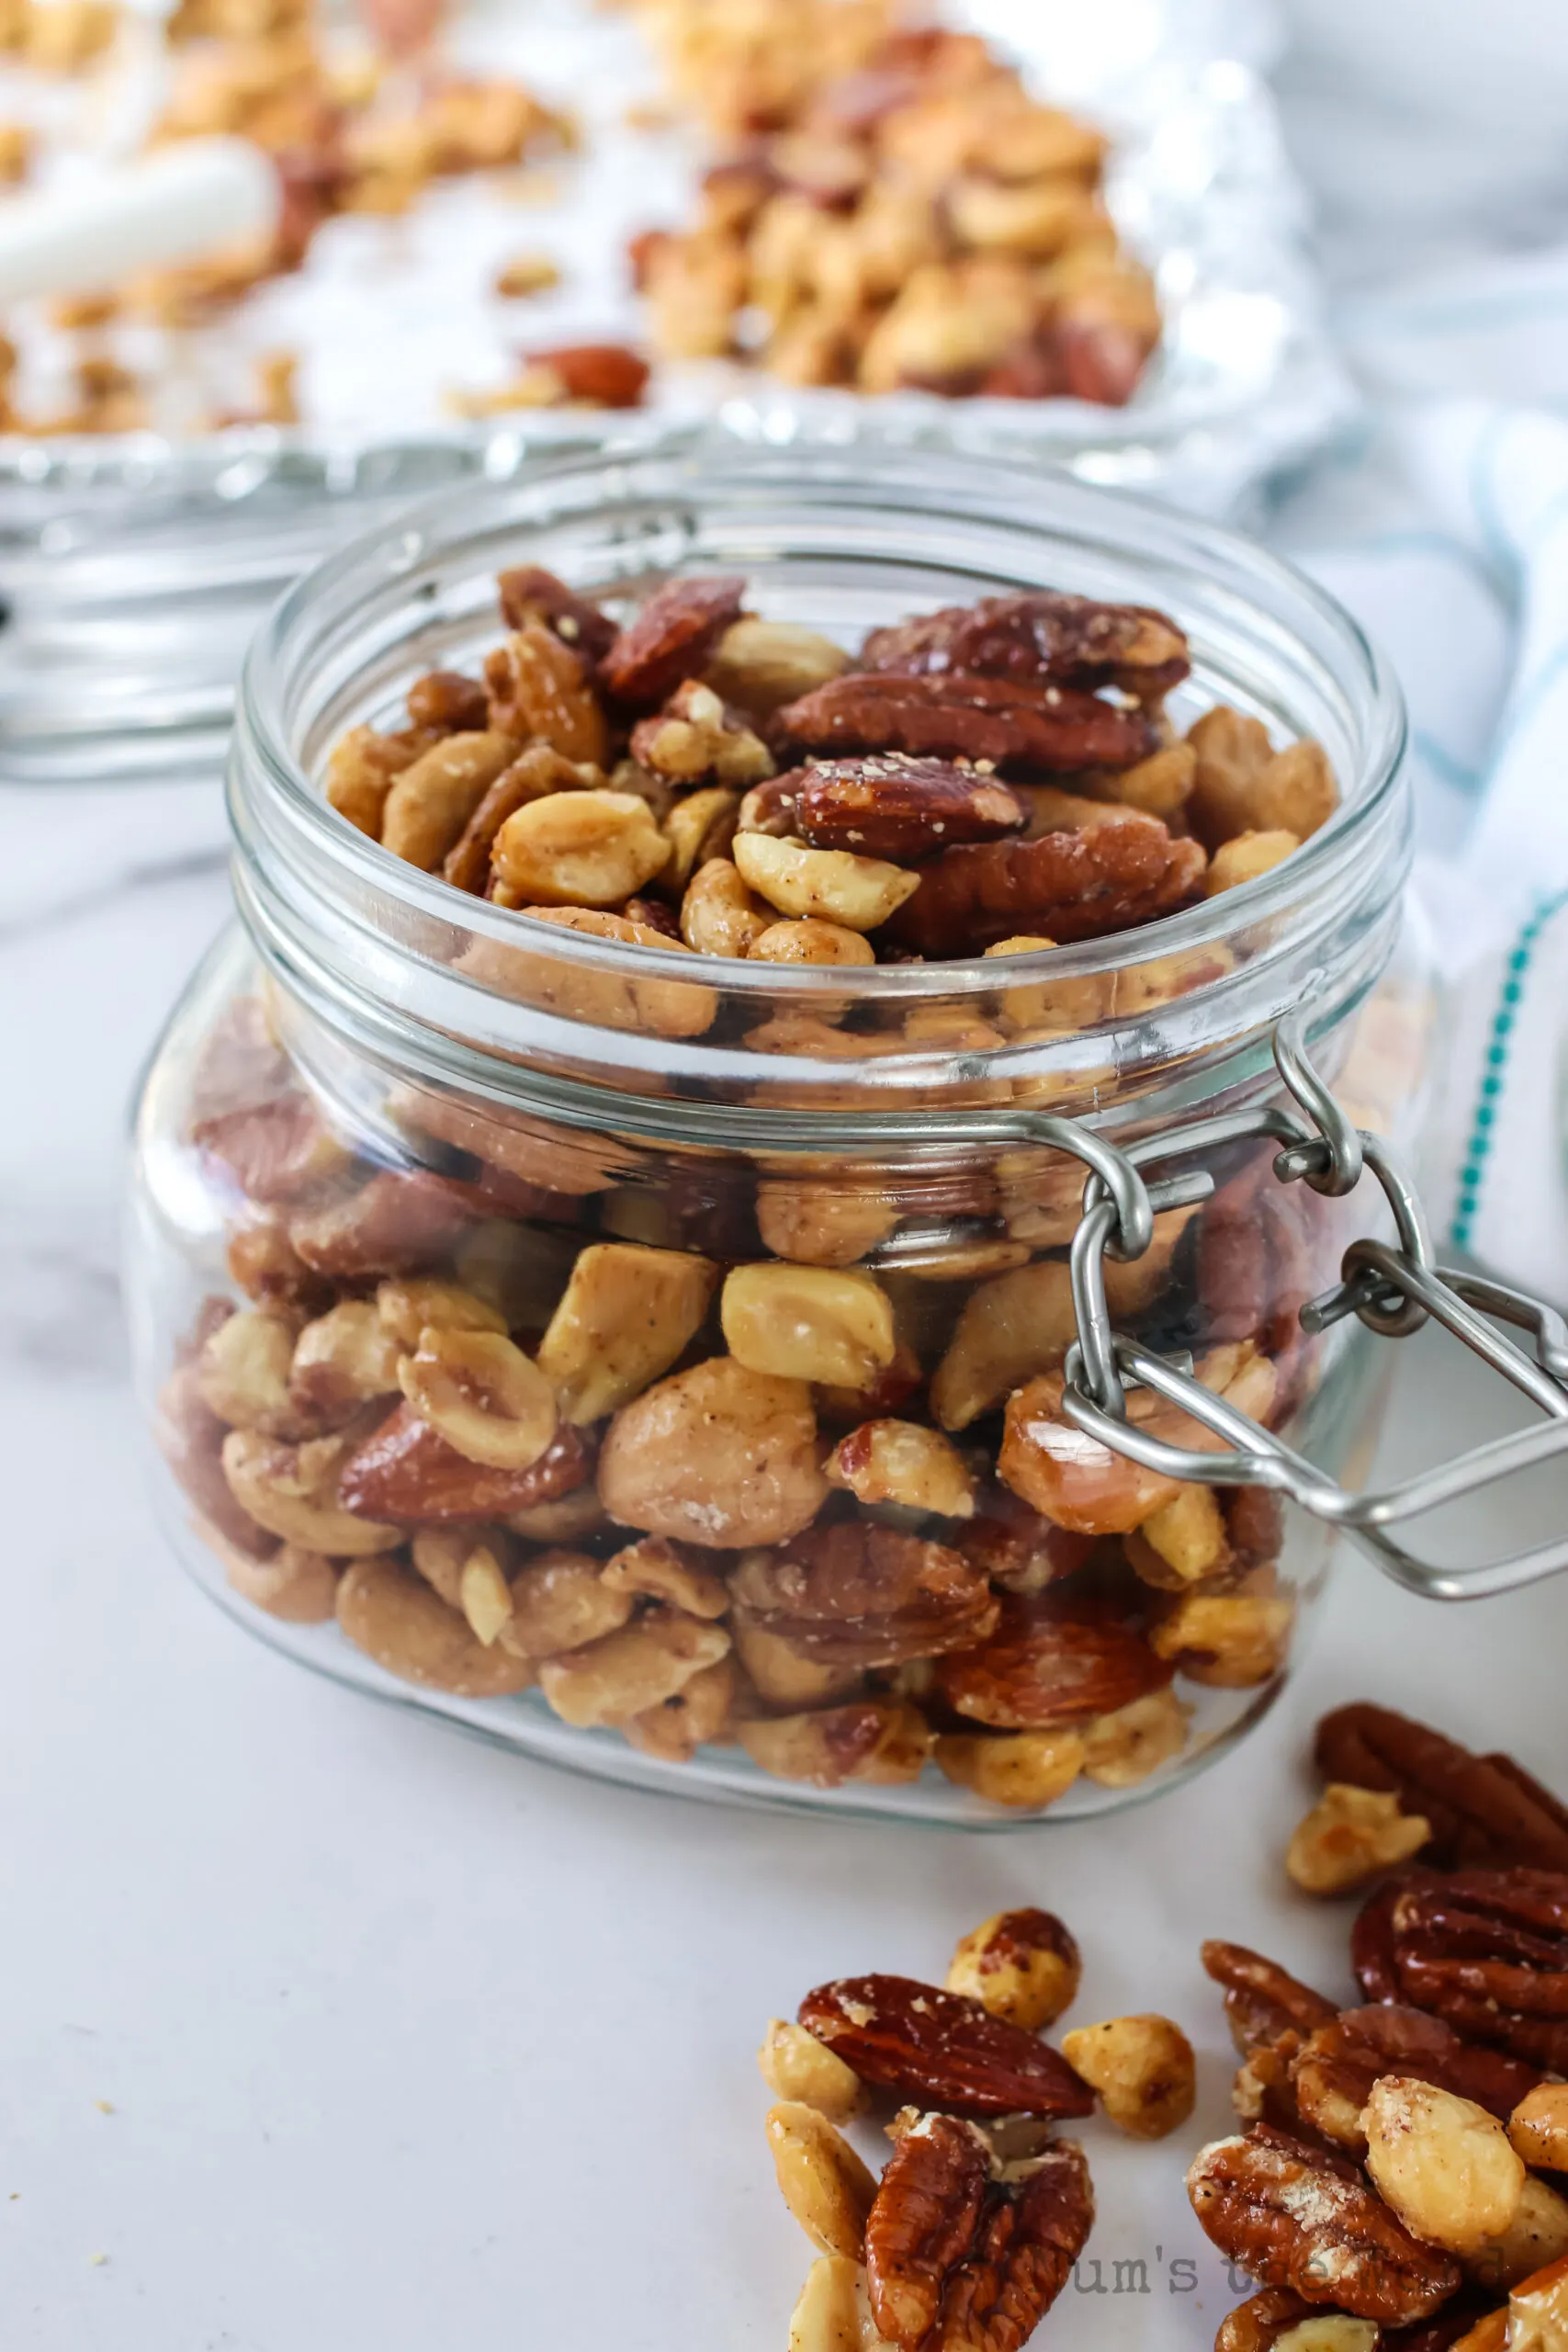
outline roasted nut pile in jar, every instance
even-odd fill
[[[1160,312],[1149,274],[1125,252],[1100,192],[1108,142],[1086,122],[1029,98],[1019,79],[977,34],[899,27],[895,10],[821,6],[739,12],[703,0],[661,0],[646,14],[681,89],[731,142],[730,153],[705,174],[697,222],[679,232],[652,228],[633,243],[633,265],[648,297],[655,349],[674,359],[745,355],[790,383],[1035,399],[1062,395],[1117,406],[1130,399],[1160,337]]]
[[[1232,2097],[1246,2131],[1202,2149],[1187,2175],[1191,2205],[1209,2237],[1260,2290],[1223,2322],[1215,2352],[1370,2352],[1378,2344],[1419,2352],[1563,2352],[1568,2333],[1568,1809],[1506,1756],[1475,1757],[1434,1730],[1362,1702],[1324,1719],[1317,1759],[1336,1779],[1291,1846],[1291,1874],[1314,1893],[1342,1890],[1386,1871],[1353,1927],[1349,1955],[1364,2003],[1342,2007],[1256,1952],[1219,1940],[1203,1947],[1243,2059]],[[1381,1813],[1356,1806],[1354,1798],[1382,1799]],[[1353,1846],[1361,1867],[1339,1867]]]
[[[1060,2053],[1038,2038],[1077,1997],[1081,1970],[1077,1941],[1055,1915],[1032,1906],[996,1914],[959,1942],[942,1986],[881,1973],[835,1980],[807,1994],[795,2022],[771,2021],[758,2060],[775,2103],[765,2121],[781,2193],[818,2252],[790,2322],[789,2352],[1020,2352],[1064,2287],[1094,2221],[1094,2193],[1081,2146],[1053,2135],[1058,2122],[1090,2116],[1099,2098],[1111,2122],[1135,2139],[1161,2139],[1192,2112],[1194,2053],[1179,2028],[1156,2014],[1119,2018],[1066,2033]],[[875,2178],[841,2130],[879,2102],[892,2152]]]
[[[472,1700],[536,1691],[567,1724],[616,1732],[660,1759],[729,1743],[769,1775],[823,1787],[911,1781],[930,1766],[987,1804],[1038,1811],[1076,1786],[1120,1792],[1178,1765],[1198,1699],[1263,1693],[1286,1665],[1296,1610],[1271,1498],[1177,1485],[1083,1440],[1061,1416],[1062,1362],[1075,1331],[1066,1255],[1084,1187],[1077,1162],[1038,1149],[948,1171],[694,1158],[647,1185],[615,1147],[457,1096],[398,1086],[386,1109],[408,1152],[399,1167],[336,1127],[249,999],[207,1040],[186,1132],[225,1223],[234,1298],[210,1298],[164,1396],[164,1450],[239,1594],[280,1618],[328,1621],[392,1675]],[[475,677],[435,672],[411,687],[402,729],[355,728],[332,752],[324,790],[342,816],[399,857],[517,914],[520,943],[546,923],[662,950],[671,978],[549,970],[544,1001],[581,1019],[690,1038],[716,1019],[716,975],[730,958],[840,967],[847,989],[810,1018],[758,1009],[746,1046],[779,1056],[962,1051],[1079,1031],[1111,1002],[1094,981],[1004,980],[973,1020],[917,1013],[892,1034],[848,993],[875,958],[996,956],[1134,924],[1282,858],[1332,812],[1335,783],[1314,744],[1274,748],[1258,720],[1221,707],[1176,737],[1162,705],[1189,665],[1182,634],[1158,612],[1043,593],[1001,595],[875,631],[852,657],[823,637],[748,615],[740,579],[677,580],[620,624],[545,571],[518,570],[501,582],[507,634]],[[1211,1202],[1161,1215],[1144,1257],[1105,1267],[1111,1315],[1161,1344],[1190,1349],[1205,1385],[1274,1426],[1311,1396],[1319,1363],[1296,1310],[1332,1277],[1340,1247],[1317,1195],[1276,1182],[1268,1147],[1224,1160]],[[1223,948],[1137,967],[1140,1003],[1176,995],[1228,967]],[[502,987],[547,959],[487,939],[461,952],[476,977]],[[1203,1448],[1214,1441],[1142,1389],[1129,1408],[1148,1428]]]

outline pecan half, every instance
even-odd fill
[[[983,949],[1009,936],[1034,933],[1062,944],[1142,924],[1188,903],[1201,888],[1205,855],[1196,842],[1172,837],[1161,820],[1131,811],[1079,832],[1052,832],[1032,841],[1010,841],[948,849],[921,870],[918,888],[886,927],[883,936],[929,957],[949,957]]]
[[[618,633],[616,622],[544,567],[522,566],[500,573],[498,584],[502,615],[509,630],[519,630],[530,622],[547,628],[581,655],[592,668],[609,650]]]
[[[1429,2012],[1469,2039],[1501,2048],[1533,2065],[1554,2072],[1568,2071],[1568,1873],[1518,1868],[1495,1871],[1472,1871],[1406,1883],[1373,1899],[1376,1936],[1363,1937],[1354,1954],[1365,1988]]]
[[[630,624],[619,632],[600,662],[600,674],[605,686],[621,702],[637,708],[661,704],[682,681],[700,672],[727,628],[740,616],[746,582],[740,576],[671,580],[656,592]]]
[[[1082,2152],[1071,2143],[1053,2146],[1029,2164],[1027,2178],[1012,2188],[991,2184],[987,2150],[979,2132],[946,2115],[931,2115],[900,2136],[866,2224],[866,2261],[872,2311],[881,2335],[902,2352],[1019,2352],[1061,2290],[1093,2222],[1093,2192]]]
[[[1107,1613],[1074,1615],[1069,1600],[1050,1594],[1030,1597],[1009,1595],[1002,1600],[996,1632],[984,1643],[944,1658],[937,1673],[942,1696],[961,1715],[1004,1729],[1041,1729],[1109,1713],[1171,1682],[1173,1672],[1134,1627]]]
[[[1320,2134],[1360,2157],[1367,2148],[1361,2116],[1375,2080],[1387,2074],[1414,2078],[1472,2101],[1506,2122],[1514,2107],[1540,2079],[1538,2069],[1502,2052],[1468,2043],[1438,2018],[1401,2004],[1375,2004],[1348,2010],[1310,2035],[1291,2062],[1291,2079],[1299,2112]]]
[[[953,672],[938,677],[853,673],[833,680],[782,708],[774,722],[783,738],[813,751],[830,753],[898,752],[919,757],[987,761],[1027,774],[1065,774],[1095,767],[1125,769],[1157,749],[1157,738],[1147,718],[1073,687],[1029,684]]]
[[[1431,2317],[1461,2283],[1458,2265],[1411,2236],[1355,2165],[1265,2125],[1256,2125],[1249,2133],[1212,2143],[1199,2153],[1186,2176],[1190,2199],[1204,2233],[1231,2260],[1265,2286],[1290,2289],[1315,2306],[1326,2305],[1386,2324],[1402,2324]]]
[[[1233,2310],[1221,2324],[1215,2338],[1214,2352],[1271,2352],[1280,2336],[1313,2315],[1313,2306],[1288,2289],[1264,2289]]]
[[[825,1526],[814,1525],[775,1551],[747,1554],[731,1583],[734,1601],[753,1625],[786,1640],[819,1664],[866,1668],[890,1665],[964,1646],[982,1637],[997,1623],[998,1604],[980,1572],[958,1552],[859,1517]]]
[[[1325,1779],[1396,1794],[1404,1812],[1426,1816],[1433,1830],[1422,1858],[1438,1868],[1518,1865],[1568,1871],[1568,1809],[1506,1756],[1478,1756],[1426,1725],[1367,1702],[1340,1707],[1319,1722],[1314,1758]]]
[[[860,854],[912,865],[953,844],[998,840],[1023,826],[1027,811],[1016,795],[992,776],[935,759],[920,760],[893,753],[826,761],[777,776],[750,792],[741,810],[741,828],[797,836],[812,847],[847,849]]]
[[[1056,2052],[1019,2028],[991,2016],[978,2002],[914,1980],[884,1973],[832,1981],[809,1992],[799,2006],[798,2021],[848,2064],[860,2079],[894,2091],[904,2098],[973,2116],[1022,2114],[1077,2118],[1092,2112],[1094,2096]]]
[[[986,597],[973,606],[950,607],[871,632],[859,657],[864,670],[932,675],[957,671],[1027,683],[1053,682],[1088,688],[1112,684],[1147,702],[1159,698],[1187,676],[1190,666],[1186,638],[1172,621],[1154,608],[1105,604],[1059,591],[1035,591]]]
[[[1248,1948],[1213,1939],[1202,1945],[1201,1955],[1205,1973],[1224,1989],[1224,2007],[1236,2045],[1245,2053],[1257,2045],[1269,2043],[1289,2029],[1307,2037],[1333,2020],[1339,2014],[1334,2003],[1300,1982],[1281,1967]]]
[[[585,1484],[592,1460],[580,1430],[564,1422],[540,1458],[523,1470],[496,1469],[468,1460],[429,1427],[405,1400],[356,1449],[344,1467],[338,1487],[344,1508],[358,1516],[419,1523],[493,1519],[551,1500]]]

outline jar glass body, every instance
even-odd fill
[[[1329,1539],[1313,1523],[1243,1499],[1145,1487],[1091,1446],[1062,1490],[1019,1471],[1021,1395],[1045,1415],[1072,1330],[1066,1261],[1085,1176],[1032,1123],[1066,1114],[1122,1143],[1276,1096],[1271,1025],[1307,1000],[1316,1057],[1359,1119],[1409,1147],[1423,1113],[1428,970],[1401,907],[1408,844],[1397,698],[1348,621],[1308,584],[1223,535],[1096,492],[888,453],[731,453],[704,440],[566,466],[366,539],[292,593],[252,657],[230,776],[241,922],[192,982],[150,1074],[141,1110],[130,1283],[139,1364],[172,1540],[209,1591],[302,1662],[554,1761],[686,1792],[996,1826],[1105,1810],[1170,1785],[1240,1737],[1281,1688],[1327,1571]],[[1283,868],[1179,917],[1075,948],[986,964],[773,968],[619,946],[513,916],[396,862],[325,807],[318,781],[330,743],[352,723],[388,724],[410,680],[434,666],[472,668],[491,641],[494,571],[531,560],[613,604],[676,571],[744,571],[750,608],[840,634],[1006,586],[1051,584],[1171,611],[1194,646],[1178,722],[1219,698],[1326,745],[1347,797],[1341,815]],[[1375,1431],[1366,1339],[1356,1325],[1309,1342],[1296,1319],[1372,1209],[1280,1183],[1262,1141],[1213,1158],[1213,1197],[1161,1217],[1149,1252],[1109,1272],[1111,1312],[1342,1474]],[[405,1394],[427,1283],[538,1358],[557,1391],[556,1436],[524,1474],[451,1454]],[[799,1352],[787,1310],[795,1279],[842,1324],[828,1352]],[[737,1269],[774,1270],[749,1306]]]

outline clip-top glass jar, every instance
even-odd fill
[[[1402,922],[1409,831],[1399,695],[1377,658],[1331,599],[1253,548],[1203,526],[1070,482],[872,447],[743,450],[712,435],[558,465],[523,483],[462,492],[352,546],[289,594],[251,654],[230,772],[238,920],[174,1015],[141,1103],[131,1284],[141,1377],[164,1455],[168,1532],[202,1586],[255,1631],[316,1668],[577,1770],[687,1792],[985,1825],[1101,1811],[1174,1782],[1241,1736],[1276,1695],[1325,1573],[1328,1538],[1261,1496],[1170,1489],[1079,1440],[1072,1510],[1009,1484],[1006,1411],[1024,1390],[1044,1412],[1073,1333],[1066,1261],[1085,1169],[1040,1139],[1041,1114],[1072,1116],[1121,1142],[1272,1095],[1271,1024],[1310,1001],[1314,1054],[1359,1122],[1407,1139],[1419,1112],[1427,984]],[[495,574],[539,563],[621,614],[669,576],[742,572],[749,609],[855,644],[868,627],[997,590],[1050,586],[1163,609],[1189,633],[1193,671],[1170,705],[1179,726],[1217,701],[1325,748],[1343,790],[1339,813],[1273,871],[1142,929],[1005,959],[817,967],[708,958],[533,920],[400,862],[329,807],[320,783],[332,745],[354,724],[396,727],[410,682],[435,667],[475,672],[496,638]],[[1337,1472],[1373,1432],[1359,1326],[1306,1340],[1296,1311],[1337,1273],[1347,1204],[1276,1184],[1266,1143],[1222,1154],[1211,1200],[1164,1213],[1145,1258],[1109,1270],[1113,1314]],[[439,1411],[409,1367],[434,1299],[446,1319],[512,1336],[555,1431],[521,1473],[465,1439],[460,1376]],[[834,1299],[841,1348],[802,1360],[786,1269]],[[856,1358],[856,1317],[868,1311],[885,1343]],[[747,1309],[735,1275],[773,1267]]]

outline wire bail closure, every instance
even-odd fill
[[[1501,1561],[1450,1568],[1422,1559],[1389,1533],[1389,1529],[1568,1451],[1568,1322],[1542,1301],[1435,1261],[1426,1212],[1399,1159],[1377,1135],[1355,1128],[1310,1059],[1301,1012],[1278,1023],[1273,1057],[1291,1102],[1215,1115],[1120,1148],[1080,1130],[1064,1146],[1089,1165],[1082,1216],[1070,1250],[1070,1274],[1077,1338],[1066,1354],[1062,1412],[1078,1430],[1148,1470],[1186,1483],[1269,1487],[1349,1536],[1399,1585],[1429,1598],[1452,1601],[1504,1592],[1568,1569],[1568,1534]],[[1278,1141],[1274,1176],[1335,1198],[1351,1193],[1370,1169],[1393,1216],[1395,1244],[1359,1238],[1344,1251],[1339,1283],[1300,1310],[1302,1328],[1316,1335],[1352,1315],[1382,1338],[1406,1339],[1430,1320],[1440,1323],[1532,1401],[1546,1419],[1379,1492],[1349,1493],[1273,1432],[1201,1384],[1186,1359],[1162,1356],[1111,1328],[1104,1283],[1104,1259],[1136,1260],[1151,1244],[1155,1215],[1211,1197],[1214,1180],[1201,1166],[1147,1182],[1144,1170],[1259,1136]],[[1137,1426],[1127,1416],[1127,1384],[1140,1385],[1184,1410],[1219,1442],[1207,1450],[1178,1446]],[[1531,1335],[1533,1354],[1495,1328],[1501,1321]]]

